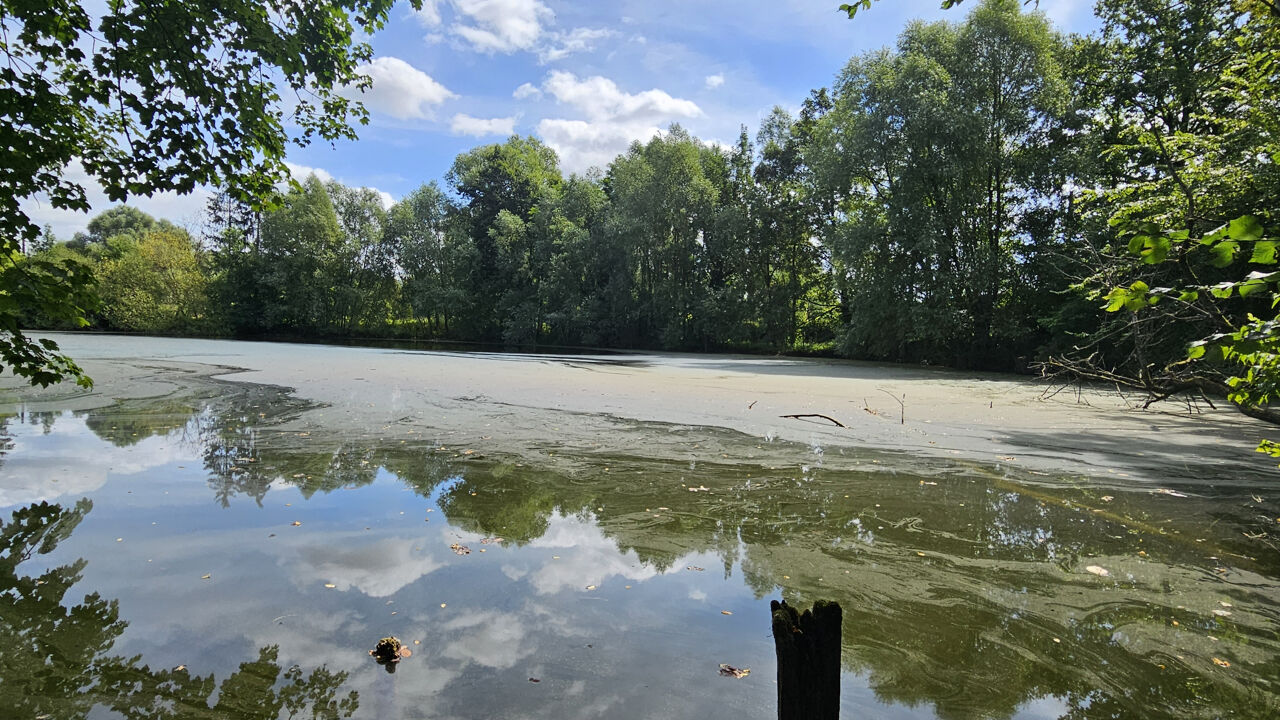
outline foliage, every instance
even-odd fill
[[[184,231],[162,229],[146,231],[137,240],[124,236],[114,236],[108,256],[95,269],[104,318],[111,328],[159,334],[182,334],[204,330],[207,311],[206,277],[200,270],[197,249]]]
[[[1029,239],[1028,223],[1038,214],[1061,212],[1060,174],[1045,171],[1044,160],[1066,104],[1060,59],[1065,49],[1041,16],[1023,14],[1015,0],[982,2],[962,25],[913,23],[902,35],[896,49],[854,59],[842,74],[834,92],[834,108],[819,121],[809,151],[820,188],[834,209],[824,230],[850,301],[847,346],[855,354],[888,359],[957,363],[1009,362],[1007,354],[1030,346],[1029,319],[1017,315]]]
[[[19,315],[27,307],[78,320],[89,310],[89,277],[73,265],[46,263],[19,270],[19,250],[40,237],[40,229],[22,209],[22,201],[40,196],[57,209],[89,210],[85,186],[96,182],[113,201],[165,191],[187,193],[201,185],[220,185],[239,201],[263,204],[275,195],[276,185],[289,177],[284,162],[287,143],[355,137],[349,121],[366,119],[362,107],[339,93],[344,88],[369,86],[359,67],[372,56],[368,44],[355,42],[356,34],[381,28],[393,3],[389,0],[331,0],[305,3],[210,0],[112,1],[94,18],[78,0],[44,2],[0,1],[0,24],[6,29],[0,47],[6,61],[0,73],[0,145],[8,149],[0,178],[0,296],[0,363],[36,383],[46,384],[68,376],[88,385],[88,378],[49,341],[33,342],[19,330]]]

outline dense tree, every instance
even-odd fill
[[[197,250],[187,233],[170,229],[145,230],[137,239],[127,235],[113,236],[106,256],[95,269],[102,303],[102,312],[111,328],[163,334],[183,334],[208,331],[207,318],[206,276],[200,270]]]
[[[1023,220],[1054,198],[1057,188],[1042,181],[1040,169],[1048,136],[1059,120],[1065,89],[1057,59],[1064,49],[1042,16],[1022,13],[1016,0],[990,0],[978,6],[963,25],[914,23],[901,35],[896,49],[854,59],[837,84],[834,109],[819,121],[810,149],[821,190],[831,197],[838,214],[829,225],[828,240],[842,273],[851,315],[846,347],[855,354],[892,359],[988,364],[1008,363],[1008,353],[1027,347],[1026,322],[1013,302],[1027,238]]]
[[[355,137],[349,122],[366,118],[362,107],[338,93],[347,86],[368,87],[369,79],[358,70],[371,56],[370,45],[353,41],[358,32],[370,33],[384,24],[393,0],[327,0],[320,2],[185,0],[109,2],[95,19],[78,0],[35,3],[18,0],[0,1],[0,21],[7,30],[0,48],[6,59],[0,80],[0,145],[8,150],[0,178],[0,364],[40,385],[71,376],[88,385],[88,377],[50,341],[33,342],[20,331],[19,316],[33,308],[73,319],[84,317],[90,278],[75,265],[57,265],[46,259],[18,265],[22,249],[41,234],[21,203],[38,195],[57,209],[89,210],[85,184],[98,183],[112,201],[164,191],[187,193],[201,185],[220,185],[239,200],[262,203],[275,195],[277,184],[289,176],[284,161],[287,144]],[[288,103],[282,99],[281,86],[294,91]]]

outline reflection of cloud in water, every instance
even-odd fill
[[[147,437],[128,447],[117,447],[98,438],[87,425],[85,418],[65,412],[58,416],[47,435],[40,426],[13,423],[8,427],[15,445],[0,468],[0,507],[28,504],[69,495],[83,495],[101,488],[107,481],[109,475],[127,475],[139,473],[161,466],[187,461],[198,461],[198,454],[186,443],[175,441],[181,430],[168,435]]]
[[[279,560],[280,564],[288,567],[295,582],[302,587],[313,587],[318,584],[333,583],[338,591],[357,590],[370,597],[381,598],[390,596],[424,576],[445,565],[426,551],[414,549],[423,546],[422,538],[390,538],[358,544],[352,541],[355,536],[348,536],[344,539],[326,535],[323,545],[296,546]]]
[[[527,633],[526,624],[516,615],[489,611],[467,613],[445,624],[444,629],[451,631],[464,631],[441,652],[444,657],[471,662],[497,669],[508,669],[532,652],[532,648],[525,647],[524,642]]]
[[[530,547],[569,550],[558,560],[550,560],[532,575],[531,583],[538,594],[549,594],[568,589],[581,590],[589,585],[600,585],[609,577],[620,576],[626,579],[639,581],[658,576],[658,572],[642,563],[634,551],[620,553],[614,541],[608,538],[593,520],[558,514],[550,518],[547,532],[540,538],[530,543]]]

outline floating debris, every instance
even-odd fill
[[[727,664],[721,663],[719,666],[719,674],[724,677],[743,678],[749,675],[751,671],[750,668],[737,668]]]
[[[396,664],[403,658],[409,658],[413,652],[394,636],[388,636],[380,639],[374,649],[369,651],[369,655],[373,657],[379,665],[383,665],[389,673],[394,672]]]
[[[450,548],[456,555],[467,555],[471,552],[469,548],[463,545],[456,543],[450,544]]]

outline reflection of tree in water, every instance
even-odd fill
[[[184,669],[154,670],[134,659],[108,655],[127,623],[119,618],[117,602],[91,593],[75,606],[63,606],[64,596],[80,580],[87,561],[81,560],[48,570],[37,578],[19,575],[18,566],[36,554],[48,554],[69,537],[93,505],[83,499],[72,510],[46,502],[16,510],[8,524],[0,523],[0,714],[7,718],[52,718],[70,720],[87,717],[93,707],[102,705],[132,720],[202,717],[274,720],[283,714],[327,720],[352,716],[358,705],[356,693],[338,694],[348,674],[320,668],[306,674],[297,666],[282,670],[274,645],[260,649],[257,658],[241,664],[238,670],[218,684],[213,676],[198,676]]]
[[[802,606],[820,598],[838,600],[845,609],[843,652],[846,668],[865,674],[881,701],[932,706],[942,718],[1008,718],[1033,699],[1057,698],[1071,720],[1131,717],[1280,717],[1280,667],[1275,617],[1252,627],[1235,627],[1225,619],[1177,608],[1204,584],[1206,546],[1174,534],[1138,532],[1121,518],[1100,516],[1082,504],[1083,494],[1012,486],[1011,482],[955,478],[945,481],[886,473],[811,471],[788,477],[742,466],[699,464],[696,483],[711,490],[689,492],[687,465],[635,461],[632,468],[614,458],[612,473],[583,470],[570,475],[464,463],[440,500],[450,522],[471,531],[526,543],[544,534],[555,514],[590,516],[621,552],[633,551],[648,566],[665,571],[691,553],[716,553],[729,573],[739,561],[747,584],[762,598],[779,591]],[[1080,572],[1090,557],[1134,557],[1140,547],[1154,565],[1186,570],[1155,587],[1101,580]],[[1229,674],[1209,662],[1214,653],[1265,658],[1261,663],[1235,659]],[[1275,561],[1249,568],[1274,588]]]

